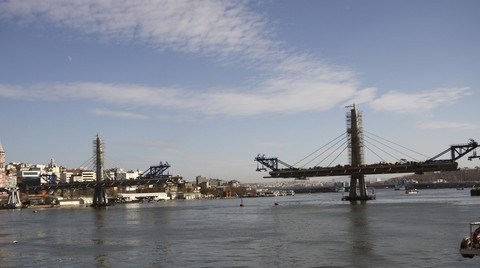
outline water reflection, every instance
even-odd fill
[[[106,224],[105,215],[107,211],[104,209],[95,209],[94,214],[94,230],[93,234],[92,241],[97,248],[95,248],[96,254],[95,259],[96,263],[96,267],[112,267],[110,262],[108,253],[108,249],[105,244],[106,236],[107,238]]]
[[[367,214],[368,204],[364,201],[362,202],[353,202],[350,204],[348,232],[350,240],[351,246],[351,263],[356,265],[358,267],[363,267],[364,261],[369,259],[373,254],[373,249],[372,238],[373,234],[370,229]]]
[[[97,264],[96,267],[112,267],[112,265],[111,265],[107,254],[100,254],[95,257],[95,260]]]

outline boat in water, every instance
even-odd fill
[[[468,237],[464,237],[461,242],[460,247],[460,253],[463,257],[468,258],[472,258],[476,255],[480,255],[480,222],[474,222],[470,223],[470,234]]]
[[[407,194],[418,194],[418,190],[414,189],[408,189],[404,192]]]
[[[474,186],[470,191],[471,196],[480,196],[480,187],[476,187]]]

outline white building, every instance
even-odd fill
[[[62,172],[60,176],[62,182],[70,183],[81,182],[95,182],[96,180],[96,174],[94,171],[86,170],[75,169],[73,170],[66,170]]]
[[[96,173],[94,171],[90,171],[84,170],[81,173],[83,183],[84,182],[95,182],[96,180]]]
[[[61,171],[60,178],[61,183],[69,183],[73,182],[73,178],[72,178],[74,174],[72,171],[66,170],[62,172]]]
[[[127,171],[125,175],[127,180],[130,180],[138,178],[141,172],[139,170],[133,171],[135,170],[129,170],[131,171]]]

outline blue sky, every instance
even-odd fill
[[[237,179],[243,182],[263,181],[264,173],[258,173],[253,158],[260,153],[294,163],[345,131],[345,106],[354,102],[363,113],[365,130],[429,156],[437,154],[452,144],[467,142],[469,138],[479,139],[480,123],[478,117],[480,55],[479,51],[480,1],[194,1],[45,1],[0,1],[0,110],[2,117],[0,138],[9,162],[48,163],[51,157],[60,165],[72,168],[78,167],[92,156],[92,141],[97,133],[106,141],[107,167],[119,166],[128,169],[145,169],[163,160],[171,163],[170,173],[192,181],[196,175],[224,179]],[[366,163],[381,161],[366,150]],[[461,167],[474,167],[479,163],[460,160]],[[347,164],[347,155],[338,158],[334,164]]]

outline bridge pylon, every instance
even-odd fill
[[[103,174],[104,152],[104,143],[97,133],[96,139],[93,141],[94,147],[94,153],[96,160],[96,182],[99,183],[103,181]],[[105,187],[100,185],[94,187],[94,193],[92,207],[104,207],[108,205],[105,192]]]
[[[346,113],[347,125],[347,132],[350,136],[349,143],[349,151],[350,163],[352,167],[358,167],[364,164],[363,136],[362,115],[356,108],[354,103],[346,108],[352,108]],[[342,200],[349,201],[366,200],[370,200],[374,199],[374,196],[369,196],[367,193],[364,174],[351,174],[349,195],[343,198]]]

